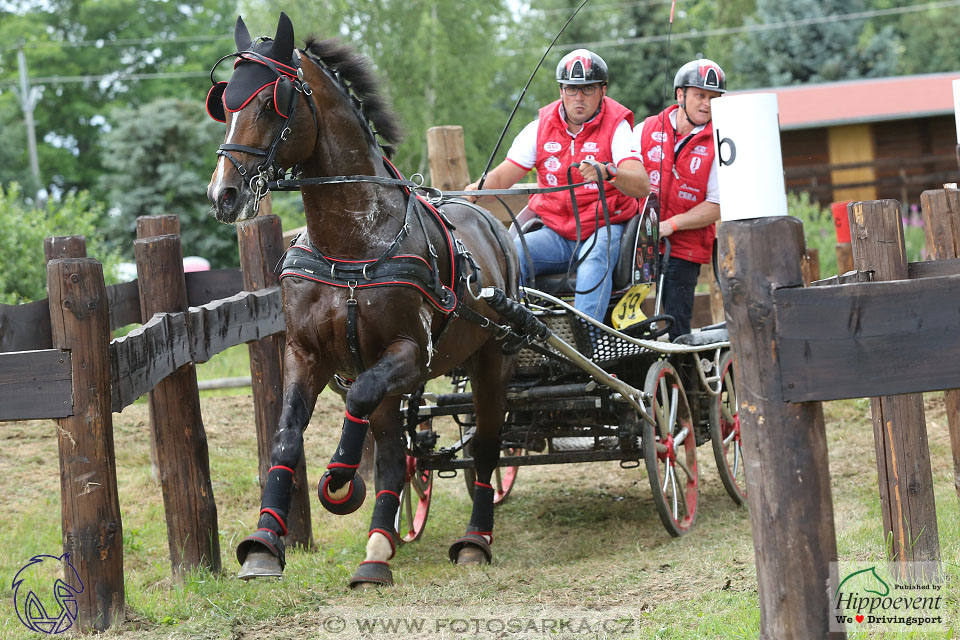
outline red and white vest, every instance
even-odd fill
[[[577,165],[588,157],[602,164],[613,161],[611,149],[614,132],[623,119],[633,126],[633,115],[630,110],[608,97],[604,97],[599,115],[585,124],[582,130],[574,136],[567,129],[567,123],[560,117],[558,100],[540,109],[537,137],[537,158],[535,164],[539,188],[567,185],[567,170],[570,165]],[[542,219],[545,225],[566,239],[577,240],[577,231],[569,191],[559,191],[531,196],[528,206]],[[594,183],[575,189],[581,227],[581,240],[593,234],[597,227],[605,224],[599,201],[599,191]],[[638,200],[622,193],[611,183],[605,181],[605,192],[611,224],[620,224],[635,215],[638,209]],[[578,172],[573,172],[573,181],[582,181]]]
[[[715,152],[712,122],[686,142],[675,159],[676,133],[670,119],[670,112],[678,109],[679,105],[673,105],[657,115],[646,118],[643,125],[641,137],[642,160],[650,178],[651,194],[659,197],[661,219],[666,220],[673,216],[687,211],[705,200],[709,176],[712,167]],[[711,262],[713,245],[716,234],[715,224],[700,229],[680,230],[670,235],[671,255],[692,262],[704,264]],[[661,154],[663,173],[661,177]]]

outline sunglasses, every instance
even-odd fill
[[[562,84],[564,85],[560,85],[563,93],[568,96],[575,96],[578,92],[582,92],[586,96],[592,96],[603,86],[599,84],[579,85]]]

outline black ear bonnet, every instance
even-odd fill
[[[206,104],[207,111],[211,118],[220,122],[226,122],[226,112],[238,112],[263,90],[268,89],[272,94],[274,108],[278,115],[287,118],[295,96],[295,85],[300,65],[299,53],[294,50],[294,36],[292,23],[285,13],[281,13],[275,38],[261,38],[254,44],[242,19],[238,17],[235,30],[235,40],[237,52],[224,57],[211,70],[211,80],[213,85],[207,95]],[[219,64],[228,57],[235,57],[234,71],[228,83],[213,81],[214,72]]]

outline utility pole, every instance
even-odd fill
[[[33,117],[33,110],[39,98],[39,89],[35,87],[30,88],[25,57],[22,42],[18,50],[18,61],[20,84],[19,96],[25,117],[30,166],[31,174],[38,189],[42,186],[39,169],[35,129]]]

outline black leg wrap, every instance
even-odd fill
[[[361,461],[364,443],[369,424],[369,420],[353,417],[348,411],[346,414],[343,425],[339,444],[327,467],[331,476],[330,485],[330,491],[337,491],[353,478]]]
[[[294,473],[293,469],[278,465],[269,469],[266,483],[264,487],[258,529],[268,529],[279,535],[288,535],[286,520],[291,498],[290,492]]]
[[[329,469],[321,477],[318,487],[318,495],[322,506],[329,511],[337,515],[345,515],[356,511],[364,503],[366,488],[361,476],[355,475],[349,480],[350,488],[346,496],[340,500],[335,500],[329,496],[330,486],[333,477],[332,473]]]
[[[399,537],[394,527],[399,504],[399,495],[389,490],[382,490],[377,495],[369,532],[370,536],[375,532],[381,533],[389,539],[392,548],[391,559],[395,555]]]
[[[494,520],[494,509],[493,505],[494,493],[492,486],[479,483],[475,484],[473,507],[468,532],[477,531],[488,533],[493,532]]]

